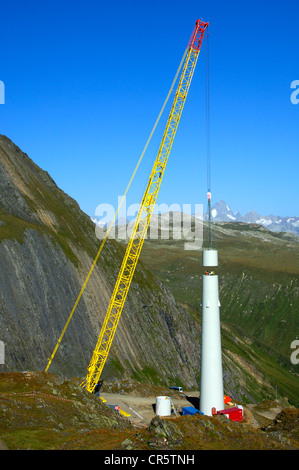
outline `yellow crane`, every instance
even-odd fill
[[[92,394],[99,381],[101,374],[109,353],[136,267],[151,218],[174,139],[189,89],[201,47],[205,31],[209,23],[197,20],[186,51],[186,57],[164,133],[152,171],[144,194],[117,279],[99,337],[90,362],[86,378],[82,385]]]
[[[44,371],[48,371],[68,326],[84,291],[93,270],[104,246],[117,215],[142,159],[177,79],[180,70],[183,64],[183,68],[171,110],[156,159],[144,194],[136,220],[118,276],[104,321],[93,355],[88,368],[87,378],[80,384],[93,394],[98,383],[112,343],[139,257],[147,231],[158,194],[166,165],[188,92],[206,29],[209,24],[197,19],[195,26],[170,90],[131,178],[119,206],[103,240],[71,312]]]

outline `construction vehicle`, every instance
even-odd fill
[[[181,393],[183,393],[183,388],[178,386],[173,386],[169,387],[169,389],[177,391]]]

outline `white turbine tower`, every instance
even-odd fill
[[[209,416],[213,415],[215,411],[224,409],[223,377],[222,364],[221,339],[220,320],[220,310],[218,276],[214,271],[206,271],[202,279],[202,321],[201,344],[201,365],[200,388],[200,411]],[[218,252],[213,245],[212,235],[211,214],[211,209],[210,202],[212,193],[208,192],[208,213],[209,217],[208,224],[208,247],[203,249],[203,267],[208,268],[217,268],[218,264]]]

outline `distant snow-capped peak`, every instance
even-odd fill
[[[230,221],[259,224],[268,228],[269,230],[277,232],[291,232],[299,235],[299,217],[283,217],[272,215],[265,216],[258,214],[254,211],[249,212],[243,216],[237,211],[233,212],[231,208],[225,201],[222,200],[217,202],[212,206],[211,213],[212,217],[215,222],[220,221]]]

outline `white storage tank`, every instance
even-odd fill
[[[156,397],[156,415],[159,416],[170,416],[171,414],[171,398],[166,396],[158,396],[160,397]]]
[[[203,266],[206,267],[214,267],[218,266],[218,250],[208,249],[204,249],[203,252]]]

